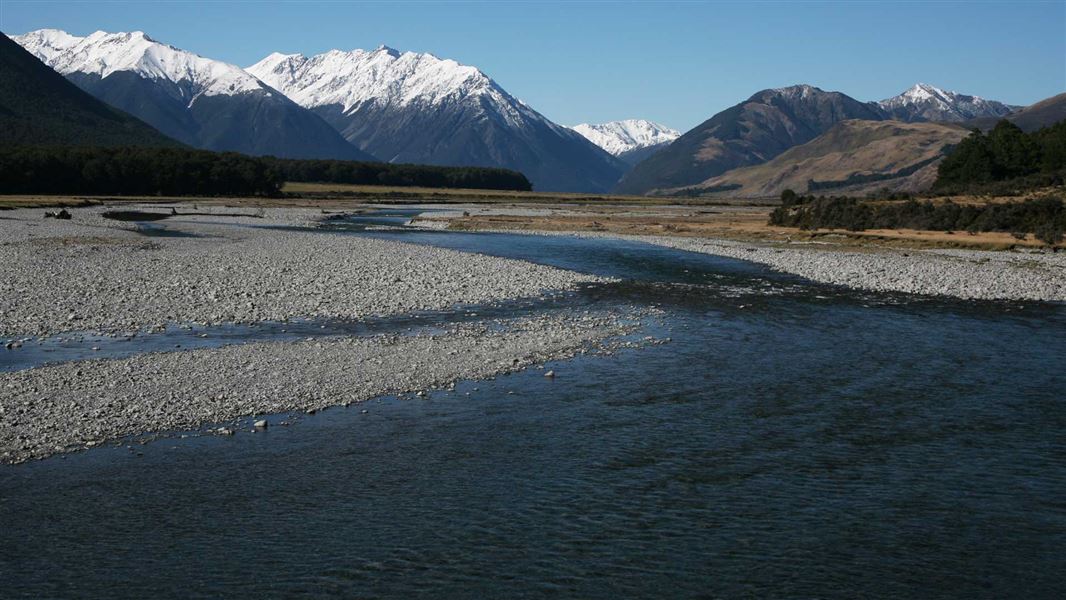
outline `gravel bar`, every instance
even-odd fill
[[[188,351],[144,354],[129,359],[80,361],[0,374],[0,463],[13,463],[86,448],[129,435],[172,430],[188,430],[245,416],[316,410],[357,402],[383,395],[445,387],[459,380],[481,379],[594,350],[644,344],[617,339],[637,326],[622,319],[640,319],[635,309],[632,313],[579,313],[568,311],[534,318],[453,325],[443,334],[407,336],[388,335],[371,338],[330,338],[294,343],[257,343]],[[233,422],[220,432],[227,435],[241,427]]]
[[[879,249],[862,252],[830,249],[808,245],[768,246],[723,240],[661,236],[628,236],[632,239],[678,249],[730,257],[761,263],[780,271],[798,275],[815,281],[871,291],[894,292],[978,300],[1066,301],[1066,253],[1052,253],[960,250],[899,250]]]
[[[72,331],[121,332],[178,323],[214,324],[232,322],[282,321],[293,318],[360,318],[543,295],[550,291],[562,291],[602,279],[520,261],[361,237],[240,225],[306,225],[321,217],[321,211],[302,209],[260,209],[260,218],[214,215],[178,216],[155,222],[169,235],[145,236],[134,224],[109,221],[99,215],[105,208],[70,209],[72,221],[43,220],[41,210],[26,209],[0,212],[0,254],[5,292],[0,299],[0,337],[43,336]],[[160,207],[147,207],[148,211],[163,212]]]
[[[895,292],[976,300],[1002,300],[1066,302],[1066,253],[1035,251],[990,251],[947,249],[907,250],[876,248],[855,251],[808,243],[770,244],[698,237],[628,235],[609,233],[498,229],[499,233],[538,235],[557,235],[592,238],[611,238],[647,243],[687,251],[723,256],[763,264],[779,271],[801,276],[814,281],[868,291]]]

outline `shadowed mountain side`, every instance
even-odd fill
[[[59,30],[43,29],[15,37],[14,41],[94,97],[137,117],[177,140],[200,149],[292,158],[324,158],[371,161],[374,157],[357,149],[320,118],[236,66],[208,58],[156,41],[141,31],[118,33],[96,32],[82,38]]]
[[[481,105],[458,104],[430,112],[419,106],[401,107],[368,103],[345,113],[340,105],[319,106],[311,109],[340,131],[343,136],[388,162],[457,166],[496,166],[520,171],[531,180],[538,191],[602,192],[614,185],[626,167],[624,163],[593,144],[575,132],[537,119],[530,119],[518,124],[508,122]]]
[[[112,146],[140,145],[153,146],[181,146],[176,141],[168,138],[145,123],[96,99],[69,82],[5,35],[0,32],[0,145],[89,145]]]
[[[310,158],[376,161],[375,157],[360,150],[345,140],[328,124],[316,115],[292,102],[279,93],[244,93],[233,95],[202,95],[190,104],[187,99],[190,95],[184,83],[147,79],[134,72],[122,71],[102,79],[96,74],[71,73],[68,78],[83,89],[107,103],[130,111],[174,138],[194,147],[216,151],[233,151],[251,155],[272,155],[284,158]]]

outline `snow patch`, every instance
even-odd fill
[[[598,124],[592,124],[582,123],[571,128],[575,131],[609,153],[616,156],[632,150],[669,143],[680,137],[680,132],[660,124],[641,119],[629,119]]]

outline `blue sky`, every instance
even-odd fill
[[[273,51],[312,54],[331,49],[371,48],[385,44],[401,50],[425,51],[480,67],[506,89],[558,123],[571,124],[643,117],[685,130],[762,89],[802,82],[844,92],[863,101],[895,95],[919,81],[1015,104],[1027,104],[1066,90],[1066,2],[568,2],[333,2],[193,1],[139,2],[0,0],[0,29],[9,35],[49,26],[81,35],[97,30],[116,31],[143,30],[156,39],[213,58],[247,66]]]

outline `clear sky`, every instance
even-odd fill
[[[98,29],[109,31],[143,30],[157,40],[207,56],[247,67],[271,52],[314,54],[331,49],[373,48],[383,44],[402,50],[429,52],[481,68],[505,88],[553,120],[565,125],[642,117],[685,130],[762,89],[800,83],[841,91],[863,101],[892,96],[920,81],[961,92],[1023,105],[1066,91],[1066,0],[1041,2],[515,2],[165,1],[161,2],[0,0],[0,30],[10,35],[51,26],[82,36]]]

